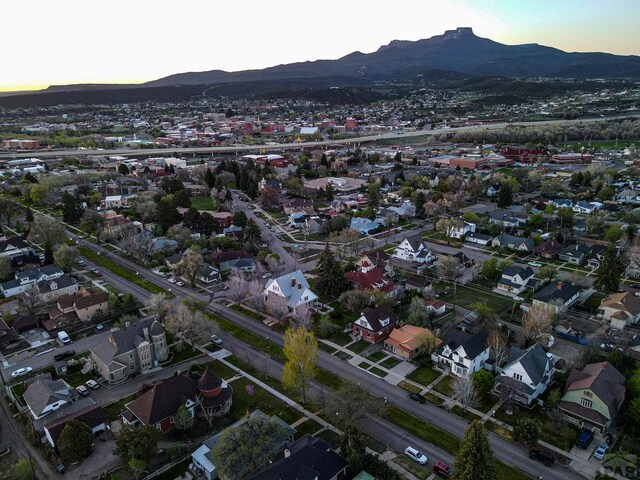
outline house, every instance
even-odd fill
[[[401,327],[393,329],[390,335],[384,342],[384,349],[389,351],[406,360],[412,360],[418,353],[424,342],[426,336],[434,336],[430,330],[411,325],[405,325]],[[438,345],[442,342],[436,338],[436,344]]]
[[[460,377],[465,377],[484,368],[485,362],[489,359],[490,351],[487,341],[488,336],[486,332],[481,332],[473,334],[452,328],[446,332],[441,344],[431,356],[433,362],[441,368],[448,368],[453,375]]]
[[[587,258],[587,267],[595,271],[600,266],[600,262],[604,259],[607,247],[603,245],[598,244],[594,244],[590,246],[590,250],[589,254]]]
[[[306,221],[309,216],[309,214],[304,211],[295,211],[297,212],[292,212],[289,216],[287,224],[294,228],[304,228]]]
[[[0,292],[7,298],[24,293],[33,285],[42,280],[52,280],[60,277],[65,274],[63,271],[54,265],[47,265],[42,267],[16,272],[14,276],[14,279],[0,284]]]
[[[4,320],[0,319],[0,346],[5,346],[18,340],[20,336],[17,332],[6,324]]]
[[[0,258],[5,257],[12,257],[28,253],[32,249],[27,242],[25,236],[3,237],[0,236]]]
[[[211,263],[219,268],[220,272],[226,272],[236,267],[246,273],[254,273],[256,268],[254,259],[252,255],[243,251],[230,251],[226,252],[217,252],[212,255],[211,259]]]
[[[174,416],[180,407],[184,406],[189,412],[192,417],[196,415],[204,416],[206,412],[215,418],[225,414],[231,409],[233,391],[232,387],[207,368],[202,375],[181,372],[174,376],[157,382],[147,391],[134,400],[125,405],[126,411],[123,417],[123,422],[130,424],[140,424],[144,426],[152,426],[163,432],[167,432],[175,427],[175,421]]]
[[[424,277],[420,277],[412,275],[408,275],[405,281],[405,290],[410,291],[416,291],[422,295],[433,290],[433,285],[429,280]]]
[[[467,256],[464,252],[460,251],[455,254],[451,256],[458,260],[459,265],[459,269],[470,268],[474,266],[476,261],[472,259]]]
[[[625,275],[631,278],[640,278],[640,258],[635,258],[632,254],[628,260],[629,264],[625,270]]]
[[[535,246],[535,242],[531,239],[509,235],[503,232],[501,233],[492,240],[491,245],[493,247],[497,247],[520,251],[532,251]]]
[[[495,392],[499,395],[508,397],[520,403],[529,405],[544,392],[552,380],[554,372],[553,355],[544,351],[543,347],[537,343],[524,350],[516,347],[511,347],[506,365],[500,372],[496,380]]]
[[[518,295],[524,291],[533,279],[534,275],[534,271],[528,266],[525,267],[521,266],[506,266],[498,283],[497,290],[501,293],[506,293],[510,295]]]
[[[580,287],[562,282],[563,281],[555,281],[557,282],[552,282],[536,293],[532,296],[533,305],[544,306],[551,308],[556,313],[566,310],[571,305],[578,299],[581,291]]]
[[[533,250],[533,254],[537,256],[542,258],[551,259],[555,258],[558,254],[563,248],[562,244],[559,243],[555,238],[551,238],[536,246]]]
[[[608,362],[600,362],[586,365],[582,370],[576,368],[571,371],[559,407],[569,421],[576,424],[582,429],[591,429],[595,426],[604,433],[616,418],[625,398],[625,377],[612,365]]]
[[[77,392],[62,379],[53,380],[50,374],[35,377],[26,381],[28,385],[25,390],[23,396],[27,409],[34,420],[37,420],[58,409],[64,405],[72,403],[77,397]]]
[[[71,314],[81,321],[85,321],[89,320],[99,312],[105,313],[109,313],[109,297],[107,292],[93,293],[83,290],[74,295],[65,295],[58,298],[55,306],[50,310],[49,315],[52,319]]]
[[[293,443],[295,433],[295,429],[275,415],[270,417],[260,410],[255,410],[248,414],[225,429],[208,438],[198,449],[191,454],[191,458],[194,466],[198,471],[207,480],[216,480],[219,478],[213,459],[213,450],[226,430],[234,430],[243,425],[249,418],[257,416],[274,421],[281,425],[286,433],[282,438],[278,439],[277,444],[274,449],[281,451]],[[240,473],[238,478],[244,478],[250,471]]]
[[[385,276],[394,277],[394,271],[389,261],[390,257],[383,249],[376,252],[365,252],[356,263],[356,268],[362,271],[367,270],[373,267],[379,270]]]
[[[437,299],[433,300],[427,300],[424,302],[427,310],[433,313],[437,316],[442,315],[446,312],[446,304],[444,301]]]
[[[637,324],[640,320],[640,297],[636,297],[632,292],[626,291],[611,294],[602,300],[597,314],[605,320],[610,322],[611,326],[621,330],[628,326]]]
[[[361,259],[359,270],[355,271],[345,272],[344,276],[353,288],[365,290],[379,290],[393,296],[396,292],[396,288],[395,284],[385,277],[382,271],[367,259]]]
[[[265,287],[264,292],[265,300],[271,295],[276,295],[286,299],[289,310],[295,313],[298,308],[305,307],[314,307],[318,301],[318,297],[311,289],[304,275],[299,269],[293,272],[268,281]]]
[[[75,279],[68,275],[65,274],[54,279],[46,280],[42,280],[30,286],[25,292],[25,296],[34,296],[38,298],[40,302],[45,303],[51,302],[65,295],[71,295],[76,293],[79,288],[78,283]]]
[[[574,265],[582,265],[585,261],[587,257],[590,253],[590,248],[588,245],[579,243],[579,244],[570,245],[564,248],[559,252],[558,256],[561,261],[567,262]]]
[[[258,184],[258,189],[260,192],[267,188],[274,189],[272,190],[280,191],[281,186],[279,181],[275,179],[272,179],[262,178]]]
[[[498,225],[505,227],[519,227],[520,223],[517,217],[513,213],[509,212],[499,209],[495,209],[488,213],[490,223]]]
[[[220,275],[218,270],[214,267],[206,263],[200,270],[198,274],[198,280],[202,282],[207,284],[212,283],[220,279]]]
[[[476,224],[463,221],[461,226],[453,228],[450,233],[449,237],[459,239],[471,233],[474,233],[476,229]]]
[[[158,321],[151,317],[142,319],[132,324],[128,323],[122,328],[112,329],[111,334],[103,341],[90,349],[90,358],[94,365],[97,372],[110,384],[115,384],[123,381],[131,375],[147,371],[168,359],[168,348],[166,340],[164,326]]]
[[[330,445],[322,439],[306,434],[287,448],[279,459],[272,462],[257,472],[248,476],[246,480],[342,480],[346,478],[347,462],[342,456],[332,451]]]
[[[51,447],[56,449],[59,436],[69,421],[76,420],[88,426],[94,435],[96,435],[109,429],[109,422],[104,412],[101,407],[94,405],[89,405],[81,410],[64,417],[55,420],[49,423],[44,425],[43,432],[46,439]]]
[[[548,202],[552,205],[553,205],[556,209],[565,208],[573,209],[573,203],[571,200],[567,199],[555,199]]]
[[[427,245],[419,234],[414,234],[403,239],[400,244],[396,247],[392,256],[405,261],[419,263],[421,264],[433,262],[436,258],[435,254],[429,251]]]
[[[602,207],[602,204],[598,202],[594,202],[578,201],[573,207],[573,212],[581,214],[590,214]]]
[[[469,232],[465,237],[465,242],[473,243],[485,246],[490,245],[493,239],[491,235],[484,234],[476,232]]]
[[[151,246],[150,253],[153,255],[158,253],[169,254],[175,252],[179,245],[177,241],[175,240],[163,237],[160,237],[152,239]]]
[[[357,217],[351,218],[350,228],[356,230],[365,235],[369,234],[376,231],[384,225],[384,223],[380,221],[380,219],[371,220],[367,218]]]
[[[34,330],[40,327],[40,319],[35,315],[26,315],[16,318],[12,323],[12,328],[19,334],[30,331]]]
[[[309,208],[312,209],[314,208],[314,202],[311,200],[299,198],[295,198],[284,201],[282,205],[284,213],[287,215],[289,215],[295,211],[297,211]]]
[[[388,305],[382,305],[375,308],[364,308],[362,314],[357,320],[352,323],[352,334],[359,337],[366,342],[373,344],[386,339],[394,328],[398,326],[399,322],[399,318]]]

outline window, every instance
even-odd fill
[[[170,416],[170,423],[173,424],[174,422],[174,417],[172,416]]]
[[[518,381],[522,381],[522,375],[519,373],[515,373],[514,371],[513,378]]]
[[[581,405],[587,408],[591,408],[592,406],[592,401],[584,398],[582,398],[581,401]]]

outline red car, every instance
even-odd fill
[[[442,462],[437,462],[433,467],[432,472],[433,470],[433,473],[441,477],[445,478],[449,478],[452,474],[452,472],[450,466]]]

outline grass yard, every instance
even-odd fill
[[[203,355],[199,350],[194,349],[189,345],[183,343],[183,348],[178,351],[175,346],[171,347],[171,355],[168,362],[162,365],[167,366],[174,365],[182,362]]]
[[[381,378],[384,378],[387,374],[388,373],[376,367],[372,367],[374,368],[368,369],[369,373],[371,373]]]
[[[199,210],[214,210],[214,202],[212,198],[208,196],[197,196],[190,198],[191,202],[191,206]]]
[[[265,317],[257,313],[247,309],[237,304],[233,304],[230,308],[258,321],[262,321]]]
[[[451,410],[451,412],[465,419],[470,422],[481,418],[477,415],[468,411],[465,412],[463,408],[457,405],[455,405]]]
[[[509,441],[513,441],[513,437],[510,431],[495,423],[491,421],[486,421],[485,426],[488,430],[504,438]]]
[[[152,283],[136,274],[106,258],[85,247],[78,247],[79,253],[93,263],[107,269],[108,270],[126,280],[131,282],[148,291],[151,293],[163,293],[167,295],[166,290]]]
[[[358,367],[363,369],[366,370],[373,366],[373,365],[366,361],[362,361],[358,366]]]
[[[270,393],[255,384],[246,378],[241,378],[230,383],[233,388],[233,404],[231,410],[230,415],[234,421],[244,416],[247,411],[251,412],[258,408],[268,415],[276,415],[290,425],[301,418],[301,414]],[[253,385],[253,392],[249,393],[247,389],[249,385]]]
[[[124,409],[124,405],[135,399],[137,396],[137,394],[133,394],[109,405],[103,408],[105,414],[109,420],[113,421],[117,419],[119,415]]]
[[[341,351],[337,351],[334,356],[341,359],[341,360],[346,361],[347,361],[354,357],[353,356],[345,352]]]
[[[466,308],[476,302],[489,302],[493,309],[498,313],[502,312],[502,315],[510,315],[515,302],[508,297],[497,294],[487,290],[482,290],[467,286],[459,285],[457,287],[456,304]],[[441,295],[441,299],[447,302],[453,303],[453,287],[449,286],[449,292],[445,295]]]
[[[191,456],[185,460],[177,464],[168,470],[158,476],[154,477],[157,480],[173,480],[176,478],[182,478],[182,474],[186,472],[191,462]]]
[[[382,351],[378,351],[371,354],[367,356],[367,360],[368,359],[376,363],[384,358],[388,355],[386,352]]]
[[[333,354],[339,351],[334,348],[326,344],[321,341],[319,341],[318,344],[319,349],[326,352],[330,354]]]
[[[329,443],[334,450],[339,447],[341,441],[341,437],[342,436],[331,430],[325,430],[316,436],[324,440]]]
[[[401,363],[401,361],[393,357],[389,357],[381,363],[380,364],[381,366],[385,368],[390,369],[396,366]]]
[[[212,362],[205,364],[199,366],[199,371],[204,372],[205,368],[209,367],[208,368],[217,375],[224,380],[228,380],[238,374],[229,367],[217,360]]]
[[[347,348],[352,351],[356,353],[360,353],[361,352],[371,345],[370,343],[364,341],[364,340],[360,340],[346,347]]]
[[[341,387],[343,382],[341,378],[329,371],[322,368],[318,368],[316,376],[316,380],[328,387],[333,389],[337,389]]]
[[[442,394],[451,397],[453,394],[453,390],[452,385],[454,378],[449,376],[444,378],[434,386],[434,390]]]
[[[17,478],[15,470],[15,464],[20,460],[14,450],[11,450],[9,453],[1,457],[0,458],[0,480],[13,480]]]
[[[248,343],[260,350],[268,354],[279,361],[284,362],[285,358],[282,349],[278,346],[270,342],[264,338],[247,331],[246,330],[219,316],[214,314],[208,314],[208,317],[215,321],[222,330],[233,335],[233,336],[246,343]]]
[[[300,439],[306,434],[314,435],[318,431],[324,427],[312,419],[308,419],[294,428],[296,428],[296,439]]]
[[[420,480],[426,480],[432,473],[430,468],[425,465],[421,465],[405,456],[399,455],[392,460],[392,461],[403,468],[408,471]]]
[[[327,339],[330,341],[338,345],[343,346],[344,346],[353,341],[353,340],[349,334],[341,332],[334,335]]]
[[[93,373],[89,372],[84,374],[80,371],[72,373],[65,376],[64,378],[67,383],[74,388],[84,384],[89,380],[94,378]]]
[[[429,365],[418,368],[406,377],[409,379],[425,386],[429,385],[440,376],[441,373],[436,371]]]
[[[399,387],[411,393],[419,393],[422,389],[410,383],[405,381],[402,381],[398,383],[398,387]]]

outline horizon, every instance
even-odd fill
[[[0,92],[41,90],[53,85],[98,84],[139,84],[176,74],[189,72],[258,70],[282,64],[340,58],[356,51],[370,53],[394,40],[414,41],[431,37],[459,27],[471,27],[476,35],[509,45],[535,43],[569,52],[600,52],[621,55],[640,55],[640,33],[633,20],[640,17],[640,2],[629,0],[568,0],[560,3],[550,0],[541,0],[533,5],[509,0],[447,0],[429,8],[430,22],[425,26],[422,15],[406,15],[417,8],[407,0],[400,0],[398,7],[381,15],[376,7],[362,10],[357,6],[329,0],[314,10],[313,30],[307,26],[307,12],[292,0],[283,0],[278,10],[251,0],[246,8],[255,14],[242,18],[244,23],[236,25],[237,9],[228,4],[215,5],[199,0],[189,0],[183,5],[186,21],[176,23],[166,12],[176,6],[165,0],[155,1],[152,12],[140,2],[128,3],[118,0],[103,5],[100,11],[80,0],[67,0],[64,11],[50,2],[37,0],[40,15],[33,19],[33,30],[39,32],[25,37],[22,22],[10,22],[0,34],[0,42],[8,46],[20,38],[18,47],[4,53],[5,64],[15,66],[0,77]],[[27,18],[34,8],[16,0],[6,2],[6,18]],[[106,28],[96,29],[94,17],[97,12]],[[41,52],[43,41],[53,53],[35,54],[27,52]],[[218,22],[218,17],[231,21]],[[362,34],[353,34],[360,27]],[[572,18],[570,25],[564,18]]]

